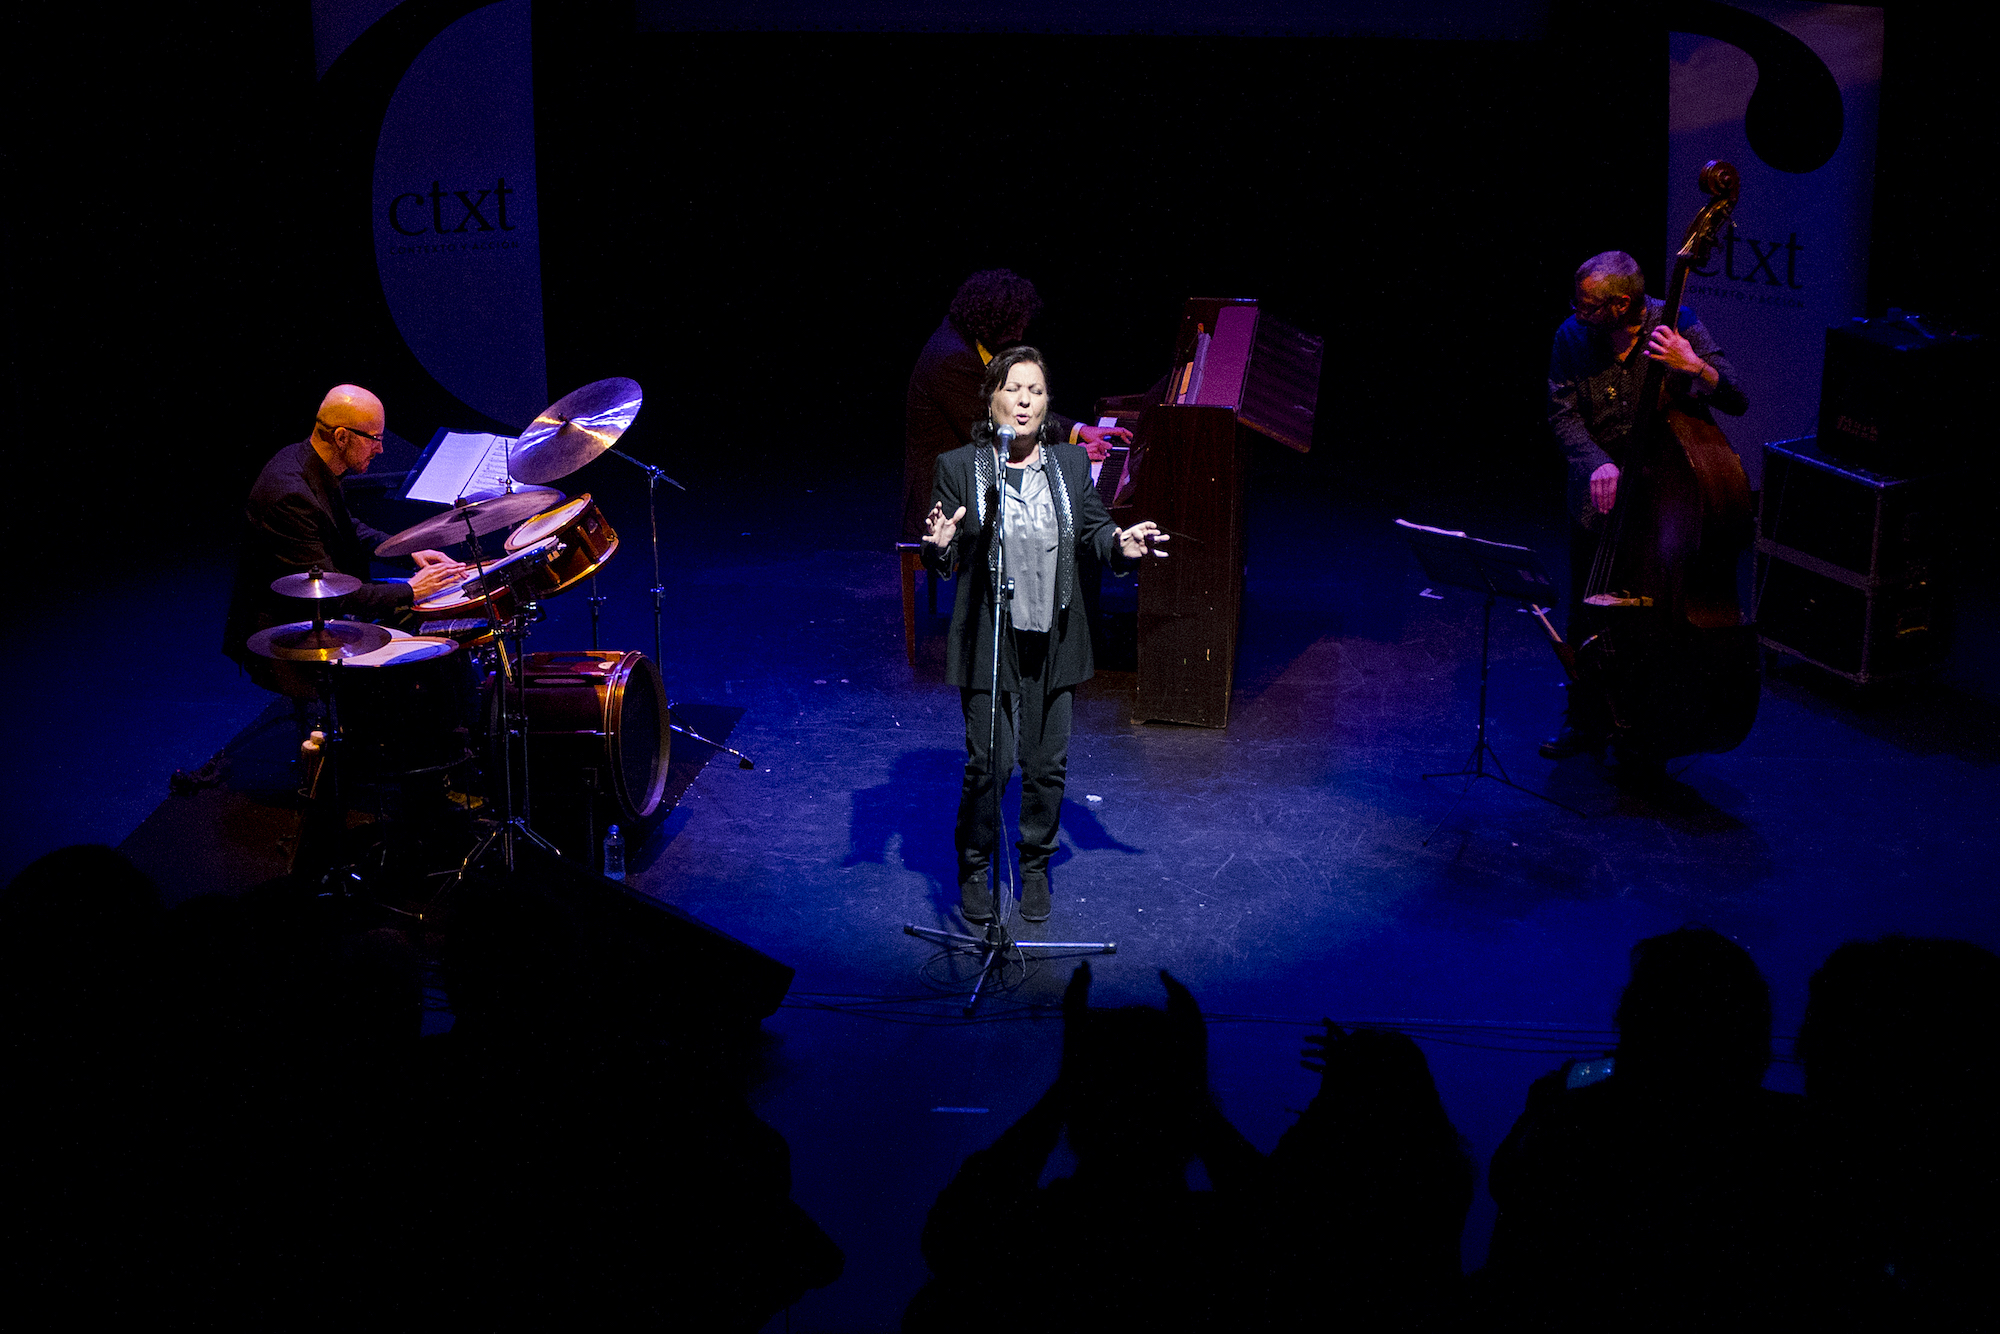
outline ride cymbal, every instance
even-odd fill
[[[591,383],[570,393],[544,411],[508,451],[509,474],[519,480],[540,485],[570,475],[610,447],[634,421],[644,401],[641,386],[628,378],[611,378]]]

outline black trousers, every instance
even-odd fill
[[[1002,652],[1013,652],[1019,665],[1020,690],[1001,692],[997,732],[998,759],[989,754],[989,733],[993,719],[993,695],[987,690],[961,689],[967,756],[955,832],[961,883],[983,873],[991,864],[997,843],[992,792],[996,774],[1003,790],[1018,761],[1022,779],[1017,848],[1023,870],[1045,868],[1057,845],[1073,711],[1074,688],[1049,689],[1051,635],[1018,633],[1003,641]]]

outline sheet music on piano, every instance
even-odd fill
[[[508,453],[517,439],[484,433],[458,433],[439,429],[428,444],[404,494],[405,499],[451,505],[468,496],[492,494],[504,491],[509,483]]]

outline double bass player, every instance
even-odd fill
[[[1720,346],[1690,310],[1682,306],[1669,321],[1664,301],[1645,296],[1645,277],[1635,258],[1612,250],[1588,259],[1575,271],[1571,314],[1555,333],[1548,376],[1548,416],[1568,463],[1567,511],[1570,517],[1571,593],[1566,631],[1573,643],[1579,640],[1586,575],[1597,559],[1606,521],[1618,499],[1621,469],[1612,456],[1643,421],[1642,401],[1649,363],[1659,363],[1667,373],[1667,392],[1680,412],[1713,425],[1711,410],[1740,416],[1749,405]],[[1562,730],[1539,747],[1549,760],[1603,751],[1612,730],[1600,702],[1573,684]],[[1637,769],[1658,767],[1656,761],[1621,755],[1621,762]]]

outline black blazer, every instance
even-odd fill
[[[990,683],[994,605],[990,565],[994,555],[986,517],[998,500],[992,448],[975,444],[954,449],[937,459],[932,499],[948,517],[962,505],[966,510],[953,543],[943,550],[927,543],[922,548],[927,567],[942,575],[958,574],[952,621],[947,642],[946,683],[976,689]],[[1072,687],[1093,675],[1094,661],[1085,605],[1080,594],[1079,568],[1094,575],[1091,555],[1121,575],[1137,564],[1120,552],[1116,528],[1091,481],[1088,453],[1079,446],[1058,443],[1041,446],[1051,467],[1059,534],[1050,688]],[[1018,689],[1013,653],[1002,652],[1000,689]]]
[[[370,581],[372,549],[389,536],[349,515],[339,481],[306,440],[280,450],[264,467],[247,500],[236,580],[225,628],[223,653],[242,663],[252,658],[244,644],[251,634],[270,625],[312,619],[312,604],[272,594],[268,585],[277,578],[316,566]],[[372,582],[326,607],[326,617],[372,620],[411,605],[411,586],[405,581]]]

